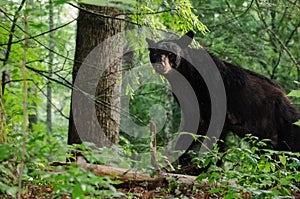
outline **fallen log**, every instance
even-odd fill
[[[80,167],[92,172],[96,175],[101,176],[109,176],[113,180],[120,180],[124,183],[143,183],[149,186],[160,187],[167,187],[172,181],[176,181],[179,186],[182,187],[189,188],[201,186],[205,186],[202,181],[201,185],[198,183],[196,181],[197,176],[193,176],[187,175],[160,172],[155,175],[151,177],[150,173],[125,169],[121,168],[117,168],[109,166],[93,164],[87,163],[84,158],[77,157],[77,163]]]

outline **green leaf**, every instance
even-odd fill
[[[300,97],[300,90],[293,90],[286,96],[295,97]]]
[[[286,156],[279,156],[279,159],[281,163],[285,166],[287,162],[286,160]]]
[[[292,123],[298,126],[300,126],[300,120],[294,123]]]
[[[11,155],[11,149],[8,145],[4,144],[0,144],[0,152],[1,150],[0,157],[0,161],[3,160],[4,160],[10,157]]]
[[[274,171],[275,173],[276,166],[275,168],[275,164],[271,162],[270,164],[269,162],[269,166],[273,173]]]
[[[18,190],[17,187],[12,186],[0,183],[1,187],[1,189],[5,190],[5,191],[8,195],[15,196],[16,195]]]
[[[240,194],[235,192],[232,192],[228,194],[223,198],[226,199],[230,199],[237,198],[241,198]]]
[[[205,173],[202,173],[199,175],[198,176],[196,179],[197,182],[201,184],[201,182],[209,176],[209,175]],[[299,174],[299,176],[300,176],[300,175]]]
[[[84,198],[84,192],[82,188],[84,188],[81,186],[85,186],[83,184],[79,183],[77,183],[74,187],[72,193],[73,198]]]
[[[300,182],[300,173],[298,171],[295,175],[294,173],[294,178],[296,182]]]

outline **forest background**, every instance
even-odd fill
[[[0,5],[0,62],[1,66],[0,119],[0,162],[0,193],[8,197],[24,197],[34,193],[54,197],[63,196],[77,198],[125,195],[112,186],[121,182],[111,180],[107,177],[96,176],[73,165],[72,169],[58,168],[66,172],[47,171],[53,161],[62,162],[73,156],[68,152],[79,148],[83,150],[90,149],[91,145],[79,145],[71,146],[66,143],[77,143],[70,136],[70,128],[71,97],[73,86],[74,72],[76,68],[76,33],[78,38],[77,24],[80,19],[79,12],[85,12],[106,20],[117,20],[120,26],[117,32],[142,28],[150,28],[158,38],[164,38],[161,33],[173,31],[181,35],[192,29],[196,34],[194,46],[203,46],[211,53],[224,60],[262,74],[280,84],[290,96],[294,103],[299,107],[300,67],[300,19],[300,3],[296,0],[240,0],[224,1],[214,0],[166,1],[158,0],[136,1],[131,0],[121,1],[99,1],[87,0],[83,1],[57,0],[42,1],[26,0],[1,0]],[[151,108],[158,103],[171,112],[175,119],[163,129],[158,138],[158,145],[163,146],[178,126],[180,111],[169,98],[171,92],[166,88],[164,79],[157,78],[157,84],[147,84],[135,89],[141,76],[136,75],[134,81],[128,81],[120,87],[121,95],[130,99],[129,112],[135,122],[146,126],[151,118]],[[291,195],[299,189],[293,184],[300,181],[300,176],[296,169],[300,164],[295,158],[295,154],[284,155],[278,152],[276,158],[269,159],[270,164],[264,168],[260,167],[256,170],[272,177],[261,177],[257,173],[240,189],[257,196]],[[149,137],[139,140],[134,139],[121,132],[115,135],[126,157],[144,150],[148,151]],[[149,63],[146,43],[141,41],[146,50],[124,55],[120,66],[123,75],[137,65]],[[86,150],[91,162],[96,161],[104,164],[118,165],[108,151]],[[222,186],[222,189],[211,189],[217,193],[224,196],[238,197],[242,194]],[[262,158],[256,158],[255,150],[250,152],[252,158],[245,167],[257,165]],[[131,163],[125,158],[117,163],[127,168]],[[99,7],[116,9],[107,13],[99,12]],[[151,167],[151,162],[145,160],[140,169]],[[137,197],[139,193],[127,191],[127,197]],[[149,67],[145,73],[155,77],[153,69]],[[236,153],[236,158],[242,159],[247,152]],[[221,175],[213,177],[206,175],[200,178],[207,177],[212,180],[220,179]],[[214,163],[214,158],[209,157],[205,164]],[[210,174],[226,172],[213,170]],[[85,37],[89,37],[86,32],[81,32]],[[36,193],[37,187],[43,190]],[[170,194],[166,189],[164,194]],[[86,23],[87,27],[93,24]],[[234,179],[242,176],[233,176]]]

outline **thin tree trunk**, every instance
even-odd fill
[[[29,112],[28,117],[28,128],[30,132],[33,132],[34,130],[34,125],[37,124],[38,120],[37,114],[38,116],[37,109],[37,105],[35,101],[33,101],[28,108]],[[37,94],[36,89],[34,86],[32,86],[28,88],[28,93],[31,93],[33,98],[35,99],[37,98]]]
[[[47,116],[46,118],[47,132],[50,133],[52,132],[52,108],[51,104],[52,98],[52,87],[51,82],[52,81],[48,80],[47,85],[47,103],[46,108]],[[48,69],[49,77],[52,77],[53,55],[54,47],[54,31],[52,31],[50,32],[49,49],[50,49],[49,54],[49,62]],[[49,0],[49,28],[50,30],[53,29],[53,4],[52,0]]]
[[[23,174],[26,156],[26,151],[27,131],[26,133],[27,125],[27,91],[26,72],[26,62],[27,58],[28,42],[28,34],[27,36],[28,28],[28,15],[24,13],[24,23],[25,37],[23,51],[23,58],[21,68],[22,68],[23,96],[23,119],[22,138],[22,147],[20,164],[19,169],[18,189],[17,197],[20,199],[22,198],[22,184]]]
[[[5,143],[7,139],[6,132],[6,122],[5,111],[3,101],[2,91],[2,87],[0,87],[0,144],[3,143]]]
[[[3,83],[1,76],[0,78],[0,85],[1,83],[0,90],[0,144],[3,143],[5,143],[7,141],[6,126],[6,121],[5,110],[3,97],[2,86],[2,81]],[[4,58],[5,52],[1,50],[0,50],[0,56],[1,54]],[[1,40],[0,39],[0,44],[2,44]]]
[[[119,115],[120,99],[120,93],[120,86],[116,83],[120,76],[122,61],[120,57],[122,50],[122,43],[117,39],[106,45],[102,46],[97,52],[96,57],[97,63],[95,67],[101,67],[100,70],[104,71],[99,80],[95,95],[95,102],[97,121],[86,121],[84,131],[86,132],[78,132],[74,120],[79,118],[74,118],[76,112],[76,117],[81,116],[79,117],[86,120],[85,112],[76,106],[71,106],[71,110],[69,123],[68,144],[80,143],[83,141],[88,141],[93,142],[98,146],[107,146],[108,143],[116,144],[118,140],[120,113]],[[75,61],[73,71],[73,86],[80,67],[84,60],[98,44],[122,31],[122,26],[120,20],[107,17],[101,17],[92,13],[100,13],[110,17],[120,13],[120,10],[112,7],[101,7],[82,4],[79,6],[83,9],[80,10],[77,25],[77,33],[76,44]],[[95,132],[96,127],[95,122],[99,123],[104,133],[104,134],[91,135],[91,132]],[[105,65],[113,60],[113,63],[109,67],[105,69]],[[87,81],[92,81],[89,77],[85,77]],[[72,105],[74,99],[72,95],[71,103]],[[95,69],[95,74],[99,69],[99,68]],[[82,101],[81,104],[86,102]],[[88,114],[93,114],[92,112]]]

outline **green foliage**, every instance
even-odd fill
[[[13,34],[13,41],[8,59],[3,68],[4,63],[1,61],[1,71],[6,71],[8,76],[3,98],[6,112],[8,126],[7,133],[15,133],[22,125],[22,103],[23,99],[22,84],[22,75],[20,65],[23,54],[23,41],[24,35],[23,28],[23,14],[27,12],[29,30],[28,35],[35,38],[29,39],[29,47],[27,53],[27,61],[26,65],[37,70],[35,71],[27,69],[28,106],[28,115],[36,116],[39,128],[46,127],[42,125],[46,120],[46,87],[48,80],[46,77],[50,75],[46,72],[48,68],[48,58],[49,52],[47,48],[49,41],[49,27],[48,23],[49,18],[48,14],[49,10],[48,3],[36,1],[29,4],[22,9],[19,17],[16,22],[15,32]],[[58,28],[54,32],[55,46],[54,61],[52,78],[62,83],[60,84],[52,84],[53,120],[61,120],[53,123],[53,132],[57,133],[62,132],[66,132],[68,122],[65,117],[69,114],[70,90],[64,84],[71,80],[71,71],[73,63],[74,46],[75,42],[75,36],[73,30],[75,28],[74,23],[67,26],[63,26],[66,22],[71,21],[73,16],[66,9],[67,5],[60,1],[54,1],[54,28]],[[3,59],[8,47],[8,41],[13,17],[19,5],[13,1],[7,1],[6,5],[2,7],[3,11],[1,14],[5,13],[9,16],[1,18],[0,35],[0,58]]]
[[[50,167],[51,160],[65,161],[66,154],[70,152],[66,150],[68,149],[71,151],[78,150],[79,147],[89,160],[98,160],[99,157],[103,158],[105,156],[105,152],[101,152],[102,156],[98,156],[99,153],[96,149],[90,150],[93,146],[88,144],[73,146],[75,147],[66,146],[66,140],[60,135],[52,135],[50,136],[39,132],[39,134],[31,134],[27,143],[27,150],[25,166],[23,179],[24,187],[29,187],[26,185],[34,185],[38,187],[51,186],[51,196],[55,198],[63,195],[74,198],[87,198],[121,196],[122,194],[117,191],[113,186],[120,183],[120,181],[113,181],[108,177],[103,177],[95,176],[93,173],[80,168],[76,165],[60,166],[49,169]],[[0,144],[1,153],[0,156],[0,193],[8,196],[15,197],[17,192],[17,176],[16,169],[19,163],[22,149],[21,144],[21,136],[23,135],[17,133],[13,135],[14,139],[10,144]],[[23,189],[24,193],[31,190]],[[110,157],[110,161],[117,156]],[[40,193],[44,195],[48,193]],[[106,154],[108,157],[108,152]],[[123,166],[119,164],[118,166]]]
[[[113,167],[120,168],[130,169],[130,167],[133,162],[130,158],[130,156],[134,153],[132,149],[126,148],[131,146],[131,144],[126,140],[126,141],[124,137],[119,138],[126,142],[127,144],[122,147],[116,145],[109,147],[104,147],[100,148],[96,147],[94,143],[85,142],[81,144],[75,144],[69,147],[68,151],[72,151],[72,153],[79,154],[80,154],[85,157],[85,158],[89,163],[94,164],[105,165],[109,165]],[[75,161],[75,157],[69,153],[70,155],[69,159]]]
[[[15,174],[16,161],[18,160],[16,156],[15,158],[15,153],[18,154],[21,152],[12,145],[6,144],[1,144],[0,147],[1,151],[0,160],[1,164],[0,165],[0,177],[1,175],[0,182],[0,192],[4,193],[8,195],[15,196],[17,192],[16,179],[17,181]]]
[[[192,1],[195,9],[193,10],[202,22],[209,28],[210,32],[207,34],[199,36],[197,39],[201,41],[207,49],[218,57],[235,64],[257,72],[273,79],[288,91],[296,88],[293,79],[299,81],[298,74],[299,63],[294,59],[299,56],[299,28],[299,5],[295,4],[291,1],[280,0],[274,1],[267,1],[235,0],[229,1],[207,0]]]
[[[296,97],[300,98],[300,90],[293,90],[287,95],[291,97]]]
[[[50,162],[53,158],[54,154],[56,159],[60,161],[64,161],[66,152],[65,148],[65,139],[60,135],[56,135],[50,136],[40,132],[36,131],[29,135],[28,140],[26,147],[27,152],[26,157],[24,173],[23,180],[25,185],[43,182],[37,174],[48,173],[44,169],[48,167]],[[10,134],[9,139],[10,140],[9,144],[0,144],[1,152],[0,160],[1,170],[0,174],[1,178],[0,182],[1,186],[0,193],[4,193],[13,197],[15,197],[17,190],[18,171],[17,170],[21,158],[22,142],[22,134],[17,132]]]
[[[124,194],[118,192],[113,185],[119,184],[121,181],[113,181],[108,177],[102,177],[96,176],[92,173],[81,168],[76,165],[72,165],[65,168],[57,168],[57,172],[47,173],[40,177],[46,181],[44,182],[51,184],[54,190],[53,197],[59,197],[63,194],[70,197],[75,198],[84,198],[107,197],[120,196]],[[60,172],[61,169],[65,172]]]
[[[298,121],[293,124],[300,126],[300,121]]]
[[[300,98],[300,90],[292,90],[288,95],[289,97],[293,97]],[[296,122],[293,124],[300,126],[300,120]],[[296,104],[299,105],[299,104],[300,103]]]
[[[189,30],[196,30],[204,33],[209,32],[205,25],[201,23],[197,16],[193,11],[193,7],[191,2],[183,0],[175,1],[177,2],[171,1],[158,1],[148,0],[146,1],[142,1],[135,5],[136,11],[131,15],[132,21],[137,23],[143,25],[149,26],[155,30],[165,30],[169,29],[183,33],[187,32]]]
[[[218,151],[218,147],[214,147],[212,151],[205,153],[203,158],[199,159],[195,158],[194,161],[202,168],[206,168],[207,172],[199,175],[197,179],[199,183],[206,178],[212,188],[209,192],[211,193],[216,193],[227,198],[241,198],[247,194],[255,198],[271,198],[291,195],[291,191],[299,191],[299,187],[297,185],[300,181],[300,175],[299,171],[300,163],[299,159],[300,154],[263,149],[269,142],[269,140],[260,140],[254,136],[249,135],[240,140],[240,145],[233,147],[222,153]],[[242,143],[245,141],[251,145],[249,146]],[[222,162],[222,167],[219,166]]]

